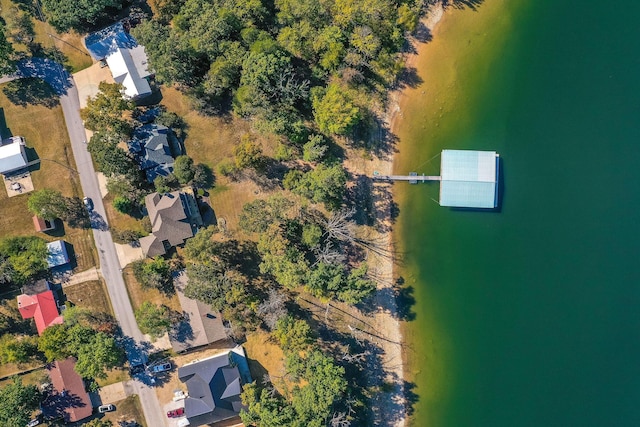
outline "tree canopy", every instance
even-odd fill
[[[16,377],[8,384],[0,389],[0,425],[7,427],[24,427],[30,420],[32,412],[38,408],[40,397],[35,385],[23,385],[21,379]]]
[[[63,32],[71,30],[82,33],[92,28],[101,21],[106,20],[121,8],[125,2],[122,0],[41,0],[42,6],[48,21],[56,30]]]
[[[53,325],[44,330],[39,340],[38,345],[39,350],[43,352],[49,362],[71,356],[78,358],[75,369],[78,374],[84,378],[92,379],[101,378],[106,378],[106,369],[111,369],[119,365],[123,358],[123,350],[118,347],[114,337],[102,332],[98,332],[92,328],[78,323],[74,324]]]
[[[65,216],[67,209],[65,197],[58,191],[50,189],[41,189],[32,193],[29,197],[27,205],[30,212],[42,218],[51,220]]]
[[[157,338],[167,332],[171,326],[171,320],[169,316],[169,309],[163,305],[160,306],[145,300],[139,308],[135,310],[135,315],[138,325],[143,333],[148,334],[153,338]]]
[[[24,284],[31,278],[43,273],[48,269],[47,259],[48,253],[46,243],[43,239],[36,237],[13,237],[0,240],[0,264],[5,264],[0,270],[3,270],[10,281],[16,284]]]
[[[4,24],[0,21],[0,76],[13,72],[15,68],[15,64],[12,57],[14,52],[12,44],[7,40],[6,36],[6,32]]]

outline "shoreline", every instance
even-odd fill
[[[393,230],[392,209],[394,197],[393,184],[378,183],[371,188],[376,219],[379,229],[376,237],[380,247],[384,249],[382,254],[370,254],[369,263],[372,275],[378,283],[378,291],[376,295],[376,305],[383,308],[373,315],[376,333],[388,339],[374,339],[375,344],[382,350],[381,361],[385,371],[385,385],[392,385],[389,389],[379,392],[372,400],[372,411],[376,425],[403,427],[408,425],[408,414],[409,410],[405,388],[407,372],[405,368],[406,360],[403,322],[399,316],[400,311],[395,296],[397,292],[396,284],[397,272],[395,266],[397,259],[395,255],[395,238]],[[444,16],[445,8],[442,1],[430,5],[420,23],[424,28],[426,42],[416,37],[411,37],[410,42],[415,48],[415,52],[405,54],[405,68],[410,68],[415,64],[422,48],[433,35],[433,31]],[[402,116],[403,105],[406,99],[406,88],[391,90],[383,118],[385,127],[393,135],[397,134],[397,118]],[[374,171],[388,175],[392,174],[397,158],[392,150],[388,155],[368,161],[361,173],[367,173],[370,177]]]

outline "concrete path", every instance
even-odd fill
[[[128,244],[119,244],[115,243],[116,250],[121,268],[125,267],[130,263],[137,260],[145,258],[141,247],[134,247]]]
[[[100,280],[100,276],[99,272],[97,268],[94,267],[87,270],[77,273],[70,275],[62,284],[63,288],[74,285],[90,281]]]
[[[84,195],[92,199],[94,207],[91,217],[93,233],[99,256],[101,273],[105,280],[116,318],[119,322],[124,337],[122,342],[131,364],[143,363],[147,361],[150,345],[138,328],[122,275],[115,247],[109,229],[96,175],[91,158],[84,142],[87,137],[80,115],[80,105],[78,93],[73,79],[60,64],[46,58],[32,58],[19,62],[16,74],[13,78],[26,77],[39,77],[49,83],[60,96],[60,103],[62,108]],[[160,427],[166,426],[165,418],[154,390],[142,382],[143,378],[133,382],[141,403],[148,426]]]

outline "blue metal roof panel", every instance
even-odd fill
[[[489,182],[455,181],[442,181],[440,191],[440,206],[457,207],[480,208],[494,208],[497,204],[497,184]]]
[[[441,160],[441,176],[443,181],[447,180],[458,181],[479,181],[496,182],[496,153],[492,151],[454,150],[443,150]]]

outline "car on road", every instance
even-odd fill
[[[40,419],[38,418],[36,418],[31,420],[27,423],[26,427],[35,427],[39,425],[40,425]]]
[[[145,365],[143,364],[135,364],[130,367],[130,375],[133,376],[140,373],[144,372],[145,368]]]
[[[98,411],[99,413],[103,413],[108,412],[115,411],[115,406],[112,404],[105,404],[107,405],[102,405],[98,407]]]
[[[172,367],[171,363],[162,363],[164,364],[155,365],[149,368],[152,373],[159,373],[167,371],[169,371]]]
[[[177,408],[179,409],[172,410],[167,412],[167,417],[172,418],[179,417],[183,415],[184,413],[184,408]]]
[[[85,206],[88,210],[92,210],[93,208],[93,203],[90,197],[84,197],[83,200],[83,202]]]

